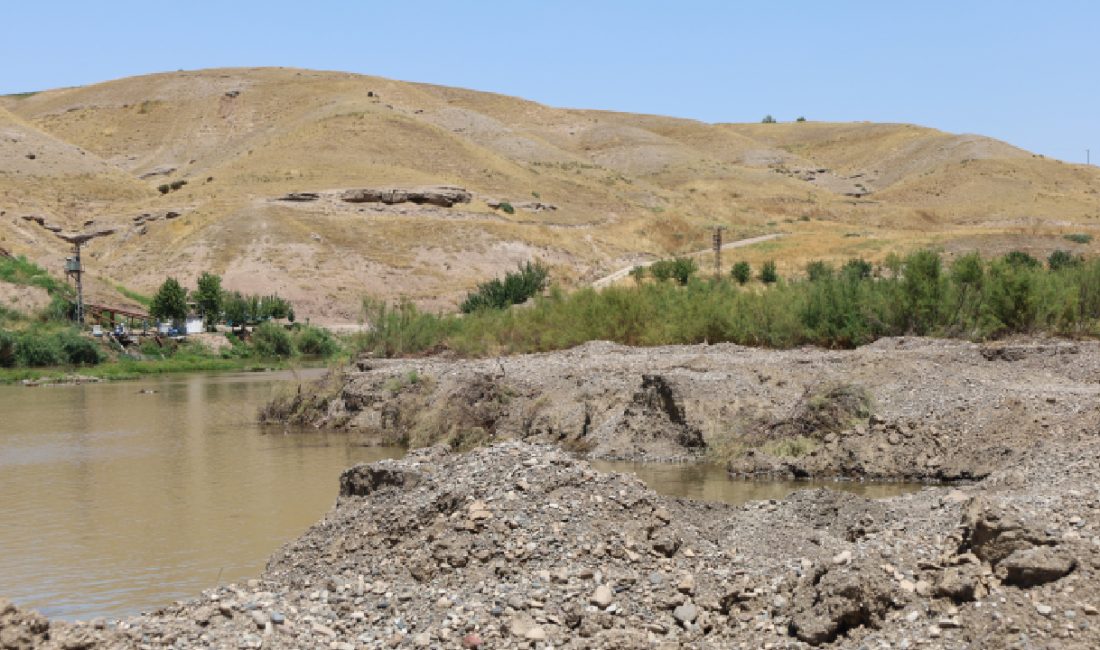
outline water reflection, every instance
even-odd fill
[[[593,461],[592,466],[601,471],[626,472],[635,474],[654,490],[665,495],[737,505],[756,500],[783,499],[796,490],[809,489],[822,487],[850,492],[869,498],[885,498],[919,490],[919,485],[899,483],[865,483],[845,481],[765,481],[731,480],[722,467],[715,465],[670,464]]]

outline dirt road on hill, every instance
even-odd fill
[[[610,286],[627,277],[635,267],[648,267],[658,260],[652,260],[625,267],[594,281],[591,286],[598,289]],[[722,250],[734,249],[753,245],[781,237],[780,232],[766,235],[734,241],[722,245]],[[711,248],[687,254],[687,258],[711,253]]]

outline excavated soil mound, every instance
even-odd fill
[[[1100,646],[1097,575],[1100,564],[1100,443],[1094,436],[1063,445],[1041,444],[1031,459],[963,489],[936,487],[879,502],[823,489],[798,492],[787,499],[735,507],[660,497],[629,475],[600,473],[557,448],[510,442],[459,455],[439,446],[344,472],[338,503],[325,519],[274,555],[261,579],[207,591],[200,598],[128,620],[78,624],[53,623],[0,602],[0,647],[466,648],[913,648],[1094,648]]]
[[[744,475],[833,476],[895,480],[974,480],[1028,456],[1037,441],[1100,429],[1100,343],[1038,339],[990,344],[895,337],[850,352],[815,349],[769,351],[726,344],[635,349],[599,341],[561,352],[479,360],[422,359],[389,361],[364,359],[318,385],[269,408],[269,421],[360,431],[368,441],[424,446],[444,442],[459,450],[506,439],[552,443],[599,458],[648,460],[729,459],[731,472]]]

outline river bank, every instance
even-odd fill
[[[1023,340],[982,344],[940,339],[890,338],[848,352],[809,348],[776,352],[727,344],[634,348],[596,341],[562,352],[474,360],[424,359],[380,360],[363,358],[299,393],[272,404],[264,414],[268,421],[361,432],[381,443],[416,447],[444,443],[461,450],[505,439],[557,444],[596,459],[657,461],[705,460],[726,463],[734,474],[749,476],[814,477],[935,482],[980,479],[995,469],[1026,458],[1038,439],[1096,430],[1100,425],[1100,342],[1055,339]]]

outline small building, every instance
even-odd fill
[[[204,325],[202,317],[190,316],[185,320],[185,333],[189,335],[194,334],[201,334],[204,330]]]

